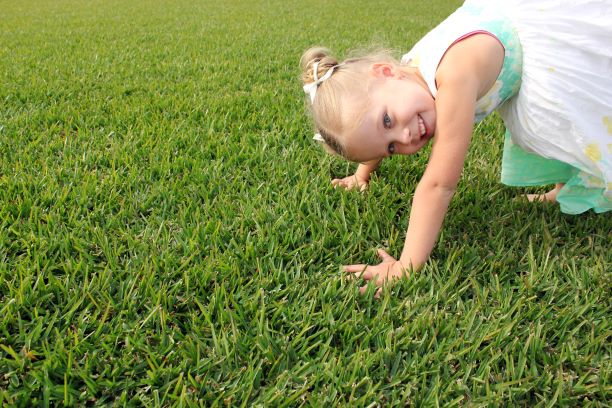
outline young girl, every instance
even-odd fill
[[[346,188],[365,188],[373,172],[384,158],[394,154],[413,154],[433,139],[431,155],[426,169],[415,191],[404,248],[398,261],[380,249],[381,263],[373,266],[349,265],[343,269],[381,285],[386,279],[400,276],[407,271],[419,269],[426,261],[436,241],[462,171],[474,124],[497,108],[507,127],[502,166],[502,183],[515,186],[555,184],[555,188],[544,195],[529,197],[536,200],[558,202],[563,212],[577,215],[590,209],[602,213],[612,208],[612,0],[577,0],[570,2],[558,0],[467,0],[459,9],[423,38],[398,63],[384,54],[348,59],[340,63],[323,48],[309,49],[302,57],[303,80],[316,129],[315,138],[329,150],[360,163],[354,175],[331,182]]]

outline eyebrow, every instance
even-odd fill
[[[378,130],[384,133],[387,129],[384,126],[384,116],[385,112],[388,116],[388,111],[385,105],[381,109],[379,109],[378,116],[377,124],[376,126]],[[388,145],[385,140],[385,144],[383,146],[382,157],[392,157],[388,150]],[[390,119],[390,114],[389,117]]]
[[[377,124],[376,125],[377,129],[385,130],[384,125],[384,113],[386,112],[386,108],[382,107],[384,108],[378,109],[377,115],[378,119],[376,121]]]
[[[374,130],[377,132],[384,132],[385,130],[382,120],[384,112],[387,112],[386,107],[379,108],[375,107],[370,107],[372,108],[367,109],[364,115],[360,126],[366,124],[370,118],[369,119],[369,114],[373,113],[374,117],[373,120],[375,121],[374,126],[375,126]],[[387,147],[383,146],[382,152],[377,152],[375,158],[382,157],[390,157]],[[350,151],[347,151],[348,156],[352,156],[351,160],[356,162],[360,162],[372,160],[372,158],[365,160],[356,160]],[[349,150],[353,149],[348,149]]]

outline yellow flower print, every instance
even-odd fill
[[[591,175],[585,173],[581,178],[584,185],[589,188],[603,188],[605,187],[605,183],[599,178],[595,176]]]
[[[415,54],[410,56],[410,59],[408,59],[402,58],[401,63],[406,64],[411,67],[419,67],[421,62],[421,58],[420,54]]]
[[[585,154],[591,161],[596,162],[600,161],[601,159],[601,152],[598,145],[594,143],[592,143],[587,146],[585,150]]]
[[[488,113],[501,103],[500,92],[503,85],[502,81],[497,80],[488,92],[482,97],[478,100],[477,105],[477,112],[481,112]]]
[[[611,135],[612,135],[612,117],[608,116],[604,116],[602,119],[604,126],[606,126],[608,134]]]

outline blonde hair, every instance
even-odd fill
[[[302,82],[306,85],[315,82],[313,69],[315,62],[319,62],[317,66],[317,77],[320,78],[332,68],[336,67],[330,77],[318,86],[313,104],[307,96],[307,106],[311,114],[316,131],[322,136],[326,150],[331,153],[335,153],[348,158],[341,136],[358,126],[367,106],[368,97],[369,73],[373,64],[381,62],[388,62],[399,66],[397,60],[392,57],[389,51],[381,50],[346,59],[342,64],[333,56],[327,48],[321,47],[313,47],[304,52],[300,61],[302,72]],[[354,116],[348,120],[343,114],[346,108],[344,102],[348,100],[355,101],[362,101],[361,106],[353,112]]]

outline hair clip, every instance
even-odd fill
[[[333,66],[320,78],[318,78],[318,67],[320,60],[313,63],[313,70],[314,82],[304,85],[303,88],[304,92],[310,96],[311,104],[315,102],[314,101],[317,89],[320,84],[331,77],[335,69],[343,65],[344,64],[338,64]]]

